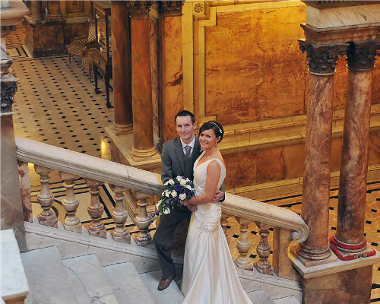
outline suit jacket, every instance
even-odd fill
[[[161,180],[164,183],[170,179],[179,176],[184,176],[192,180],[193,180],[193,167],[196,160],[201,154],[199,139],[196,136],[195,142],[190,161],[186,161],[181,142],[179,136],[169,141],[164,144],[161,158],[162,160]]]

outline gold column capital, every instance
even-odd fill
[[[150,7],[155,3],[152,1],[128,1],[127,4],[128,9],[130,10],[130,14],[131,18],[147,18],[149,17],[149,13]]]
[[[184,4],[184,0],[176,1],[169,1],[163,0],[158,2],[159,6],[159,13],[165,16],[182,16],[182,7]]]
[[[315,74],[322,75],[330,75],[335,73],[335,67],[338,59],[339,59],[338,55],[345,55],[349,44],[347,43],[331,44],[317,45],[305,40],[299,39],[299,46],[302,53],[306,52],[310,72]]]
[[[350,43],[347,52],[347,65],[349,69],[359,71],[369,71],[374,69],[374,65],[376,60],[377,50],[380,45],[380,40],[367,40],[369,41],[354,42]]]

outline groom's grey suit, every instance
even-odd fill
[[[153,239],[162,272],[162,278],[166,279],[176,274],[175,267],[171,255],[171,249],[174,231],[178,224],[185,220],[189,221],[191,214],[190,210],[187,207],[181,206],[173,210],[172,210],[170,214],[161,215],[159,224]],[[196,136],[194,146],[190,160],[187,160],[184,154],[180,138],[177,137],[164,144],[162,156],[162,165],[161,178],[163,183],[177,176],[184,176],[192,180],[193,180],[193,167],[196,160],[201,154],[199,141]]]

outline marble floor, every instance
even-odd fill
[[[98,95],[94,93],[94,84],[87,74],[82,72],[80,59],[73,59],[71,65],[67,56],[32,59],[24,44],[25,36],[21,25],[18,29],[6,38],[8,55],[13,59],[13,70],[19,79],[18,91],[15,95],[14,112],[14,127],[16,136],[28,138],[97,157],[110,158],[109,140],[105,134],[104,128],[112,124],[113,120],[113,109],[106,108],[106,99],[104,93]],[[380,251],[380,180],[368,183],[365,230],[367,241],[376,249]],[[298,192],[292,196],[270,199],[267,203],[288,208],[300,214],[302,197]],[[105,209],[104,218],[106,222],[107,229],[113,229],[113,223],[108,210],[114,202],[108,186],[104,186],[101,192]],[[330,210],[330,236],[336,231],[338,193],[338,189],[331,189]],[[52,187],[56,197],[55,206],[58,213],[60,208],[60,197],[64,197],[64,190],[57,171],[51,175]],[[380,264],[374,266],[373,288],[370,302],[380,302]],[[233,255],[237,254],[236,243],[239,236],[239,228],[235,219],[229,218],[229,232],[232,237],[230,245]],[[250,224],[250,237],[253,245],[251,249],[251,257],[253,261],[257,261],[257,256],[255,248],[259,240],[259,236],[255,224]],[[82,196],[85,201],[89,199],[88,187],[81,180],[77,180],[77,195]],[[30,169],[32,193],[35,200],[39,187],[38,176]],[[89,222],[84,209],[83,211],[83,223]],[[33,204],[34,212],[38,212],[39,205]],[[110,98],[112,104],[113,95],[111,91]],[[134,227],[130,226],[131,233]],[[271,233],[269,237],[271,243]]]

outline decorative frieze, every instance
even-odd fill
[[[17,90],[17,81],[16,79],[12,77],[14,79],[8,80],[1,80],[1,114],[9,113],[12,112],[13,97]]]
[[[338,59],[338,55],[345,55],[346,51],[349,44],[345,43],[340,44],[316,45],[307,41],[303,40],[298,40],[300,45],[300,49],[303,53],[306,52],[309,68],[309,72],[317,74],[333,74],[335,71],[335,67]]]
[[[151,1],[129,1],[128,3],[127,1],[127,6],[130,11],[130,16],[133,18],[146,18],[150,15],[149,14],[150,7],[155,3]]]
[[[167,16],[181,16],[182,14],[182,7],[184,3],[185,2],[181,0],[179,1],[166,1],[162,0],[164,1],[159,1],[159,12],[164,15]]]
[[[374,64],[376,60],[376,54],[377,44],[380,44],[380,41],[364,41],[362,42],[354,42],[349,45],[347,52],[347,62],[350,69],[362,71],[368,71],[374,69]]]

